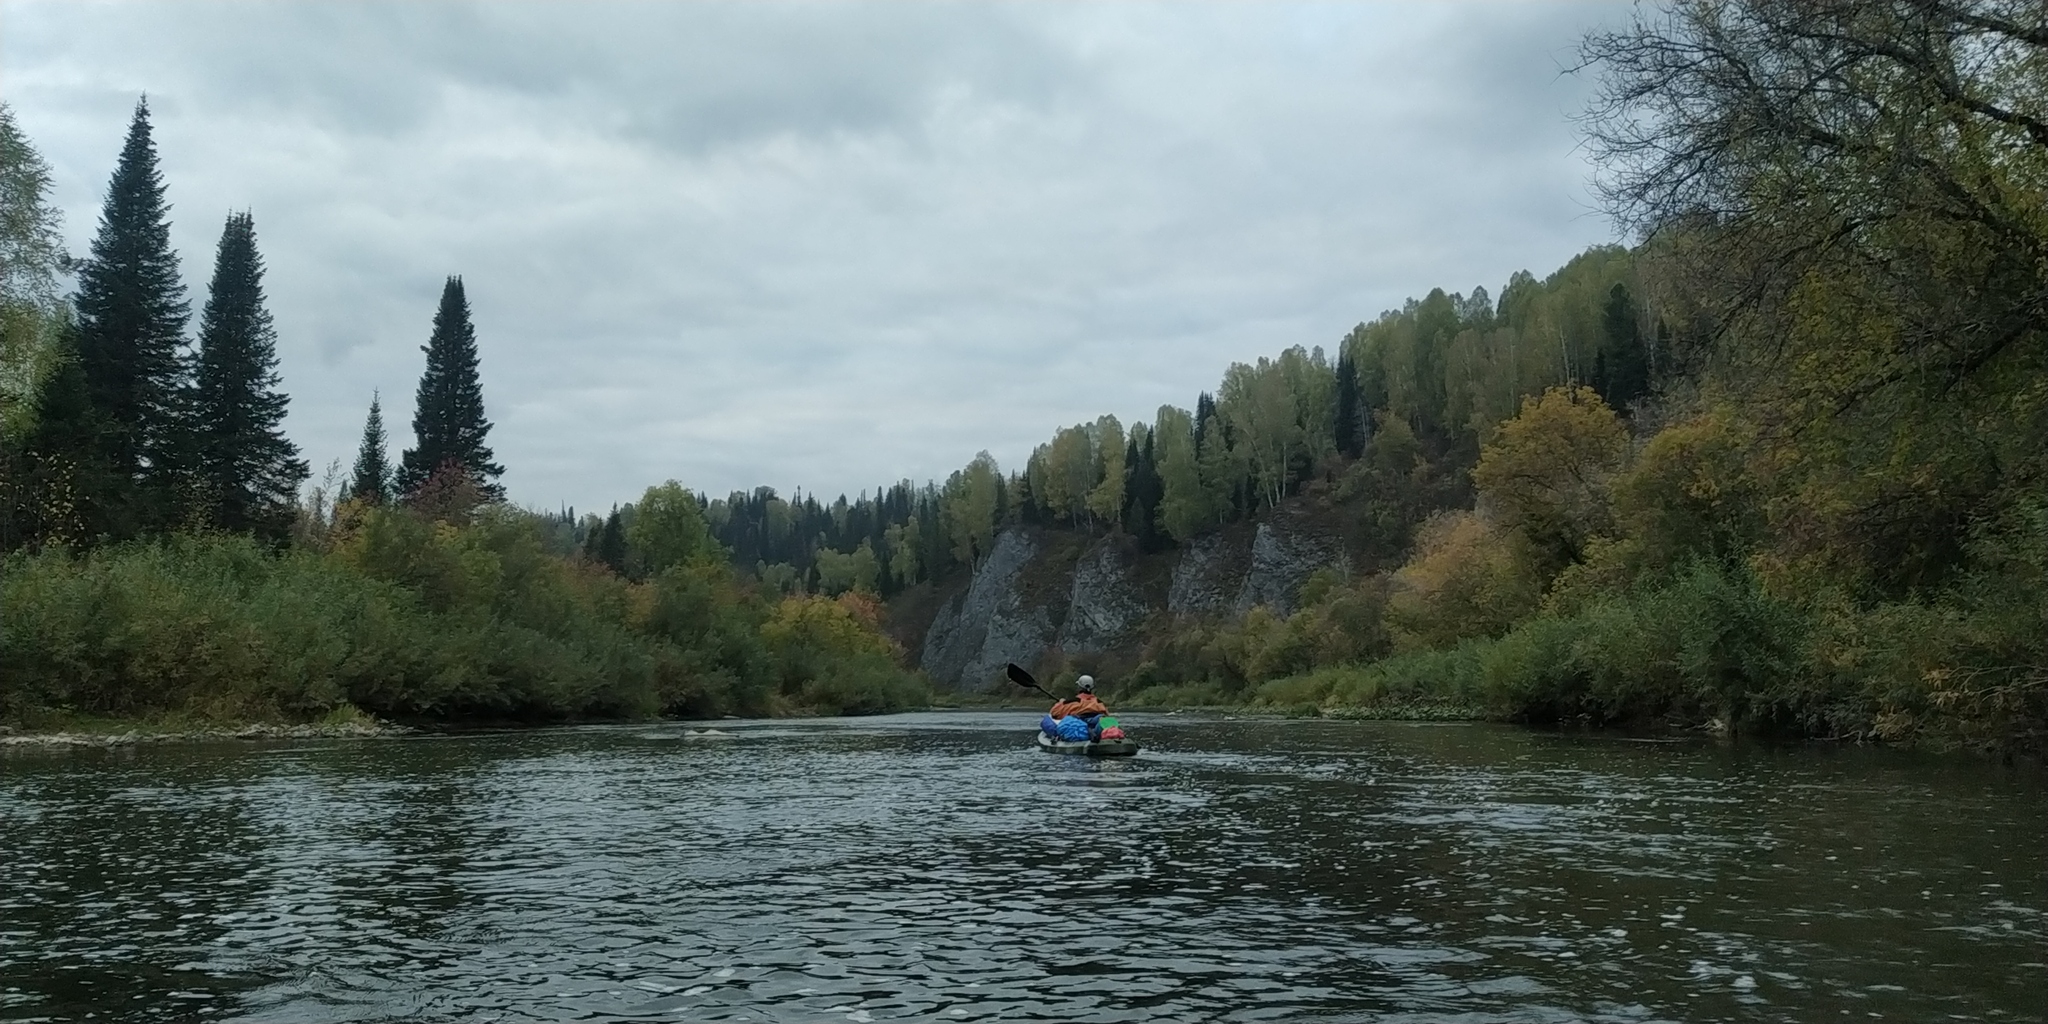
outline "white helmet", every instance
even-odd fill
[[[1084,674],[1080,676],[1076,682],[1076,687],[1078,691],[1092,693],[1094,688],[1094,680],[1092,676]]]

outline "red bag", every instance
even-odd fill
[[[1119,727],[1113,726],[1102,730],[1101,739],[1106,740],[1115,740],[1125,738],[1125,732]]]

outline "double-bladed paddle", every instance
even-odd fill
[[[1009,679],[1014,683],[1023,687],[1034,689],[1057,702],[1060,698],[1041,687],[1033,677],[1026,670],[1014,663],[1008,663],[1006,671]]]

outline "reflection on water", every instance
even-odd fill
[[[1153,1020],[1594,1021],[2039,1020],[2048,1000],[2048,802],[2040,775],[1889,751],[1737,748],[1563,737],[1481,726],[1125,718],[1148,746],[1137,760],[1100,762],[1042,754],[1029,742],[1035,715],[957,713],[840,721],[722,724],[726,738],[646,726],[368,742],[15,754],[0,759],[0,1019],[173,1020]]]

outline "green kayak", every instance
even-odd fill
[[[1076,741],[1055,741],[1041,732],[1037,736],[1038,744],[1042,750],[1053,753],[1098,757],[1133,757],[1138,751],[1138,744],[1130,738],[1082,742]]]

